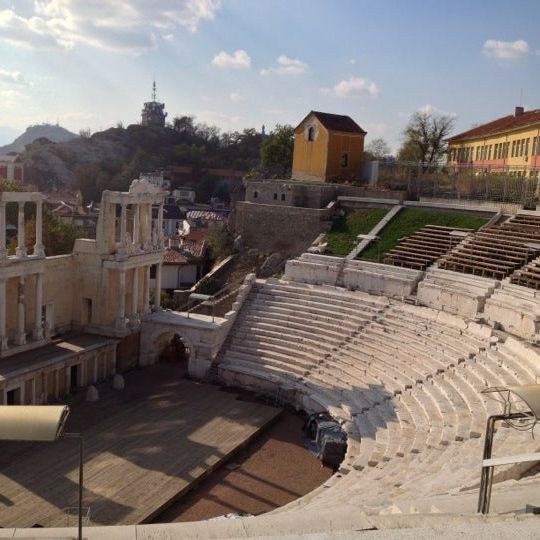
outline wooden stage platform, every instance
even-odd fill
[[[112,391],[108,382],[102,391],[102,399],[96,403],[85,403],[81,396],[72,406],[74,410],[72,425],[68,425],[68,431],[80,428],[84,431],[85,453],[84,506],[90,506],[90,523],[94,525],[135,524],[149,521],[171,502],[189,489],[190,485],[215,468],[237,449],[245,444],[263,427],[275,418],[281,410],[256,403],[238,400],[236,395],[213,386],[172,378],[165,367],[136,371],[137,381],[127,376],[125,391]],[[68,522],[62,509],[77,506],[78,486],[78,444],[76,440],[63,440],[58,442],[29,445],[6,448],[0,471],[0,527],[63,526]],[[161,369],[165,376],[152,379],[154,369]],[[130,385],[139,384],[142,388],[129,394]],[[85,415],[98,417],[85,422]],[[0,454],[6,444],[1,443]],[[6,463],[6,455],[12,456]]]

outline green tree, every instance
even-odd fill
[[[230,232],[225,227],[215,226],[208,231],[207,240],[210,250],[211,255],[215,260],[222,260],[233,253],[234,239]]]
[[[76,239],[84,236],[82,229],[74,224],[64,222],[44,206],[42,227],[43,233],[43,243],[46,255],[50,256],[68,254],[72,253],[74,245]],[[26,222],[25,229],[25,240],[27,248],[31,250],[35,242],[35,217]]]
[[[409,156],[418,157],[418,161],[427,164],[432,164],[437,162],[443,157],[447,150],[447,144],[445,140],[450,134],[454,125],[454,119],[452,116],[426,111],[417,111],[412,116],[404,132],[404,141],[399,153],[400,158]]]
[[[292,164],[294,141],[294,128],[289,125],[283,125],[277,124],[275,128],[267,138],[263,140],[260,147],[261,159],[261,164],[265,167],[277,170],[284,175],[291,170]]]

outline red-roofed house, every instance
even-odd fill
[[[510,170],[519,175],[537,176],[540,169],[540,109],[525,111],[523,107],[516,107],[513,115],[509,115],[481,125],[454,136],[448,139],[449,147],[448,164],[467,164],[477,167],[481,167],[493,172]]]
[[[186,288],[190,287],[203,277],[208,262],[206,241],[203,238],[187,240],[178,236],[170,238],[164,255],[162,271],[162,280],[161,285],[163,290],[170,290]],[[151,287],[156,275],[151,274]],[[174,241],[179,238],[178,242]]]

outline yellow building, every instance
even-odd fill
[[[293,179],[322,182],[333,179],[346,180],[360,176],[364,143],[366,132],[348,116],[311,111],[295,129],[295,135],[292,174]]]
[[[540,169],[540,109],[525,111],[523,107],[516,107],[514,114],[503,117],[454,136],[448,139],[449,146],[448,163],[453,165],[466,164],[483,169],[487,172],[499,172],[508,171],[516,175],[537,176]]]

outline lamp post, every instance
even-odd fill
[[[65,425],[70,412],[69,407],[65,405],[23,406],[12,405],[8,406],[0,406],[0,440],[38,442],[55,442],[62,438],[79,438],[79,489],[78,512],[78,540],[82,540],[82,513],[83,491],[83,439],[81,433],[65,433]]]

